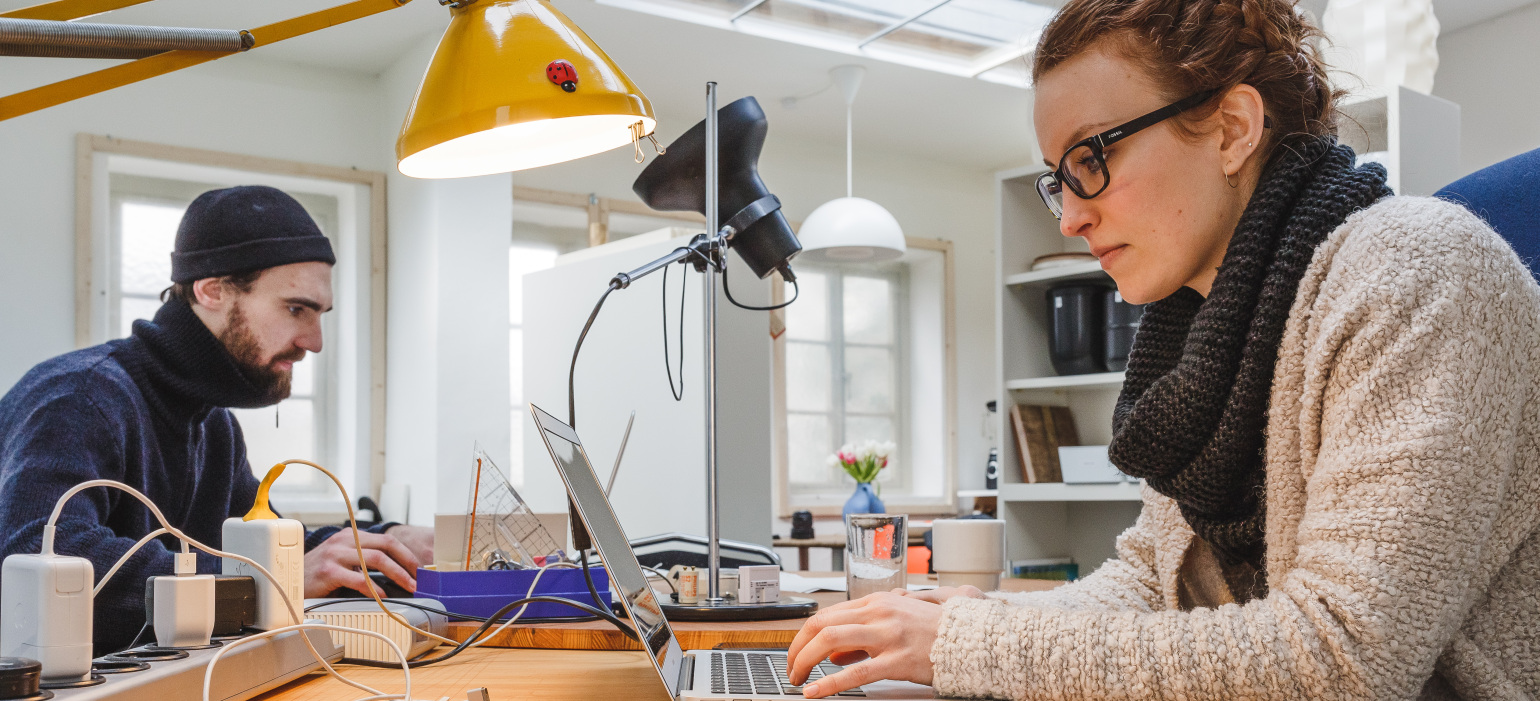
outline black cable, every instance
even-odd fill
[[[131,642],[124,650],[129,650],[138,646],[141,638],[142,638],[146,631],[150,629],[151,625],[150,621],[147,620],[143,625]]]
[[[682,277],[680,297],[679,330],[679,344],[680,348],[679,365],[679,384],[677,393],[675,390],[672,369],[669,363],[669,346],[667,338],[667,288],[668,266],[663,269],[662,295],[664,360],[666,372],[671,393],[676,401],[682,401],[684,389],[683,375],[684,355],[684,345],[683,341],[684,325],[685,292],[687,287],[688,275]]]
[[[467,614],[450,612],[443,609],[399,599],[391,599],[390,604],[412,608],[428,612],[441,614],[453,620],[471,621],[481,623],[490,621],[496,624],[506,623],[506,619],[495,619]],[[579,616],[543,617],[536,620],[542,623],[556,623],[587,622],[599,620],[595,615]],[[307,606],[302,611],[307,612],[326,607],[359,601],[363,599],[348,598],[323,601]]]
[[[619,283],[612,281],[599,299],[588,318],[576,343],[573,354],[569,371],[569,418],[568,425],[575,430],[575,369],[581,347],[589,331],[609,294],[620,288]]]
[[[586,585],[589,592],[594,602],[597,606],[603,608],[608,606],[601,598],[594,583],[589,567],[586,551],[580,551],[580,562],[583,572]]]
[[[720,267],[722,275],[723,289],[729,301],[734,305],[745,310],[758,311],[773,311],[787,307],[796,301],[800,294],[799,283],[794,279],[790,281],[794,289],[794,296],[789,300],[781,304],[761,307],[742,304],[733,298],[728,280],[728,271],[729,265],[724,264]]]
[[[674,593],[678,594],[678,588],[665,572],[653,567],[642,566],[643,570],[650,572],[661,579],[664,583],[668,584],[670,588]]]
[[[530,603],[549,603],[574,607],[587,612],[612,624],[630,639],[640,642],[638,634],[614,615],[572,600],[557,597],[535,596],[517,600],[505,605],[489,618],[497,619],[518,606]],[[469,637],[454,648],[440,656],[409,661],[406,666],[413,668],[425,666],[448,660],[468,648],[496,624],[489,619],[476,629]],[[346,663],[369,667],[376,667],[390,669],[401,669],[400,662],[381,662],[370,660],[349,659],[341,660]]]

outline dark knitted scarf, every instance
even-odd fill
[[[126,369],[139,385],[155,388],[144,393],[156,413],[175,424],[206,412],[210,407],[255,408],[275,403],[243,373],[234,358],[185,301],[173,297],[158,310],[153,321],[137,320],[132,325],[132,338],[124,340],[115,352]]]
[[[1109,457],[1124,473],[1145,479],[1154,490],[1175,500],[1187,522],[1211,547],[1225,567],[1250,566],[1263,573],[1265,508],[1264,432],[1275,361],[1296,291],[1318,245],[1351,214],[1390,194],[1384,169],[1375,163],[1355,168],[1353,150],[1327,141],[1312,140],[1287,143],[1267,168],[1238,223],[1207,300],[1190,287],[1147,305],[1129,357],[1126,379],[1116,405]]]

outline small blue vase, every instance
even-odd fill
[[[842,515],[861,514],[876,514],[885,513],[885,507],[883,503],[873,490],[871,483],[867,482],[859,482],[852,496],[846,502],[842,510]]]

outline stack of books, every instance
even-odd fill
[[[1072,581],[1078,578],[1078,566],[1069,558],[1047,558],[1045,559],[1017,560],[1010,562],[1010,576],[1014,578],[1033,579],[1063,581]]]

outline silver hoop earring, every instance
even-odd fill
[[[1225,180],[1231,189],[1238,189],[1238,182],[1231,182],[1231,176],[1228,174],[1224,174]]]

